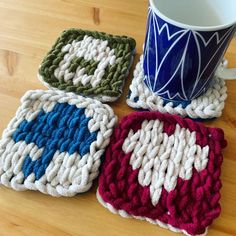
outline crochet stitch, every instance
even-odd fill
[[[117,118],[110,107],[98,101],[76,95],[72,93],[65,93],[61,91],[50,91],[36,90],[34,91],[29,91],[22,97],[20,106],[15,116],[4,131],[0,143],[0,183],[16,190],[39,190],[40,192],[54,196],[65,196],[70,197],[78,193],[87,191],[91,186],[93,181],[98,175],[102,155],[109,142]]]
[[[105,160],[99,180],[99,187],[97,192],[97,196],[100,203],[114,213],[119,214],[124,217],[133,217],[138,219],[145,220],[176,232],[182,232],[187,235],[193,235],[206,234],[206,230],[215,218],[219,216],[221,209],[219,204],[221,183],[220,178],[220,169],[223,159],[221,149],[225,147],[227,143],[224,139],[224,134],[222,130],[217,128],[208,128],[199,123],[173,115],[156,112],[136,112],[123,118],[119,125],[114,132],[109,146],[105,154]]]
[[[143,81],[144,76],[142,67],[143,61],[143,56],[141,56],[139,62],[136,66],[134,73],[134,77],[130,86],[130,93],[127,99],[127,104],[132,108],[148,110],[179,115],[183,117],[189,117],[195,119],[209,119],[219,117],[222,115],[222,110],[224,109],[225,101],[227,97],[227,89],[224,80],[216,77],[211,86],[203,95],[193,100],[189,103],[183,104],[177,104],[177,105],[172,102],[166,102],[160,97],[151,92],[148,88]]]
[[[64,90],[68,92],[73,92],[77,94],[92,97],[104,102],[108,102],[117,100],[121,94],[125,78],[128,76],[129,70],[132,63],[135,46],[136,45],[135,40],[126,36],[114,36],[109,34],[93,31],[89,31],[78,29],[70,29],[64,31],[44,59],[40,67],[38,77],[47,88]]]

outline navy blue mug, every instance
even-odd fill
[[[236,0],[150,0],[147,25],[147,30],[144,48],[144,61],[143,65],[144,75],[144,82],[152,92],[165,99],[179,103],[185,104],[203,94],[209,87],[213,80],[215,74],[236,31]]]

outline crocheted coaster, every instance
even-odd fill
[[[209,119],[217,117],[220,117],[224,108],[226,97],[227,99],[227,89],[224,80],[217,77],[216,76],[214,80],[211,87],[207,90],[205,94],[193,100],[188,104],[177,104],[170,102],[165,101],[160,97],[151,92],[143,81],[144,76],[142,67],[143,61],[143,56],[141,56],[140,61],[136,66],[134,73],[134,77],[130,86],[130,93],[127,99],[127,104],[132,108],[148,110],[180,115],[183,117],[189,117],[195,119]]]
[[[97,177],[102,155],[109,142],[116,121],[116,117],[110,107],[90,98],[86,98],[70,93],[66,93],[59,91],[50,91],[36,90],[34,91],[28,91],[21,100],[22,103],[15,116],[4,131],[0,144],[0,183],[6,186],[20,191],[29,189],[32,190],[39,190],[40,192],[54,196],[66,196],[70,197],[78,193],[87,191],[91,186],[93,180]]]
[[[99,187],[97,193],[98,200],[107,208],[114,213],[119,214],[124,217],[133,217],[138,219],[145,220],[176,232],[182,232],[187,235],[192,235],[205,234],[207,228],[215,218],[219,216],[221,209],[219,204],[221,183],[220,178],[220,169],[223,158],[221,151],[227,144],[224,138],[224,134],[221,129],[213,128],[208,128],[201,124],[188,119],[184,119],[178,116],[156,112],[135,112],[122,120],[114,132],[109,146],[106,152],[101,174],[99,180]]]
[[[73,92],[82,95],[92,97],[104,102],[108,102],[117,100],[121,94],[125,78],[128,76],[129,70],[132,62],[136,43],[134,39],[126,36],[114,36],[109,34],[83,30],[79,29],[70,29],[63,32],[44,59],[40,67],[38,77],[43,83],[48,88],[64,90],[68,92]]]

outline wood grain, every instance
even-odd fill
[[[116,1],[104,0],[0,0],[0,20],[1,24],[0,39],[0,133],[4,129],[20,104],[19,99],[27,90],[44,88],[37,80],[36,76],[39,64],[46,53],[61,31],[67,28],[75,27],[108,32],[115,34],[133,36],[137,42],[137,54],[135,60],[135,64],[140,56],[145,34],[147,8],[148,0],[138,0],[132,1],[122,0]],[[37,192],[16,192],[1,186],[0,191],[0,236],[40,236],[44,235],[53,236],[76,236],[105,235],[112,236],[171,235],[175,234],[148,223],[130,219],[124,219],[119,216],[111,214],[98,203],[95,196],[96,183],[90,192],[71,198],[53,198]],[[209,235],[220,235],[225,236],[236,235],[236,176],[235,172],[236,168],[236,81],[227,81],[228,91],[228,98],[222,118],[206,123],[210,126],[216,126],[224,129],[229,145],[224,151],[224,162],[222,168],[222,175],[223,187],[221,193],[222,214],[209,229]],[[112,105],[119,118],[134,111],[126,105],[125,99],[131,79],[131,75],[126,84],[124,94],[120,100]],[[236,40],[233,40],[227,52],[227,57],[232,67],[236,67]]]

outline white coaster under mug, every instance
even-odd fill
[[[146,85],[143,80],[144,76],[142,67],[143,63],[143,55],[142,55],[139,62],[136,66],[133,79],[129,89],[131,90],[127,99],[127,104],[131,107],[137,109],[145,110],[158,111],[163,113],[167,113],[179,115],[183,117],[189,117],[193,119],[210,119],[222,116],[221,115],[225,105],[225,101],[227,97],[227,89],[224,81],[222,78],[215,76],[212,84],[208,90],[202,95],[193,100],[188,104],[177,104],[177,105],[173,102],[167,102],[159,96],[155,95]]]

